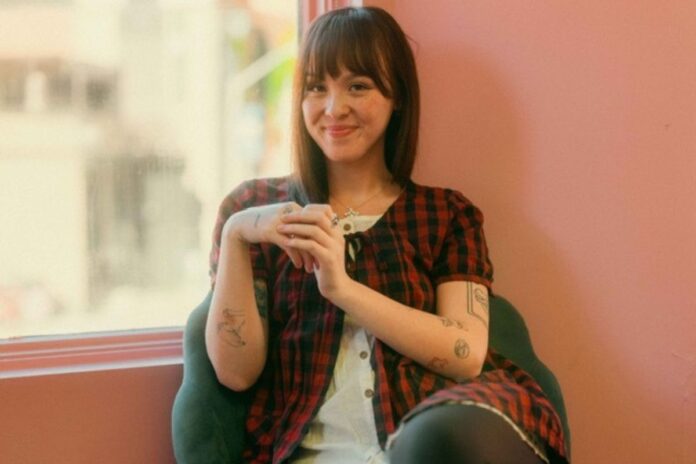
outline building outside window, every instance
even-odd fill
[[[217,208],[224,195],[245,178],[289,173],[290,91],[297,41],[298,3],[281,0],[26,0],[0,2],[0,330],[0,338],[183,325],[189,312],[202,300],[208,290],[207,259]]]

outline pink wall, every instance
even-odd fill
[[[0,380],[0,462],[15,464],[49,463],[53,464],[138,463],[157,464],[174,462],[170,432],[171,407],[182,376],[181,364],[156,367],[108,370],[94,372],[5,379]]]
[[[571,2],[437,0],[426,7],[420,0],[365,1],[389,9],[416,42],[424,105],[418,181],[458,187],[485,211],[486,228],[497,277],[496,290],[511,299],[526,316],[539,353],[558,375],[565,394],[572,427],[575,463],[696,463],[696,243],[696,3],[691,0],[637,3],[631,0]]]

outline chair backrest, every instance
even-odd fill
[[[560,385],[554,374],[537,356],[534,350],[526,323],[515,307],[507,300],[500,296],[493,296],[490,302],[490,328],[489,343],[492,348],[526,371],[535,379],[555,408],[561,420],[564,430],[566,450],[567,455],[570,456],[570,447],[571,439],[567,413]]]

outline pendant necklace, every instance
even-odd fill
[[[357,205],[355,210],[351,207],[347,206],[335,197],[331,197],[342,207],[347,211],[343,214],[343,218],[355,217],[360,215],[359,210],[360,208],[379,195],[383,190],[381,187],[376,193],[358,205]]]

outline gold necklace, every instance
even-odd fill
[[[342,207],[347,211],[343,214],[343,218],[354,217],[360,215],[358,209],[359,209],[377,196],[382,193],[383,189],[384,188],[380,188],[376,193],[358,205],[357,205],[355,209],[344,204],[336,197],[329,197],[338,203]]]

